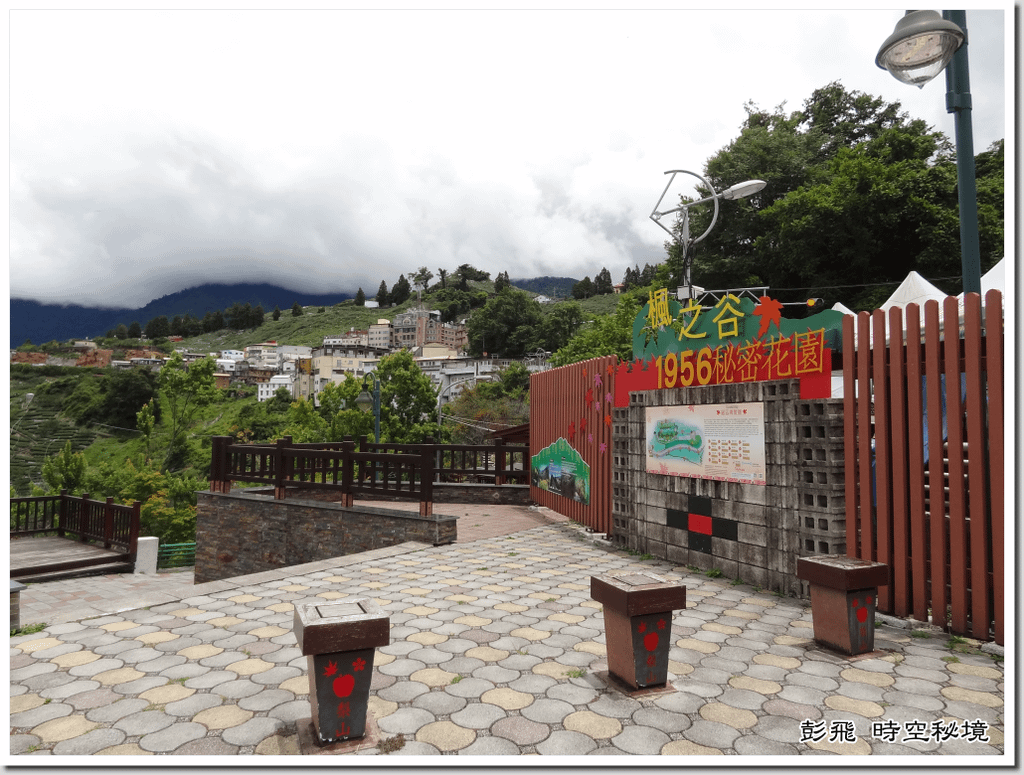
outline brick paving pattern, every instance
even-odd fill
[[[350,755],[574,756],[589,755],[1003,755],[1003,665],[986,654],[953,652],[943,635],[926,636],[883,625],[876,633],[876,653],[848,659],[814,645],[810,609],[801,602],[617,550],[542,509],[458,506],[460,542],[444,547],[409,544],[192,587],[186,573],[149,579],[163,589],[137,588],[128,602],[91,601],[112,610],[48,624],[41,632],[11,638],[11,754],[37,755],[298,755],[297,722],[310,716],[306,665],[291,630],[294,604],[371,597],[391,616],[391,644],[377,650],[369,706],[383,740],[402,739],[401,747],[385,755],[378,745]],[[602,607],[590,598],[590,576],[646,569],[687,586],[688,608],[672,615],[668,691],[631,697],[608,685]],[[159,601],[139,606],[147,594]]]

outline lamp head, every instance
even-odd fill
[[[897,80],[921,88],[944,69],[966,38],[964,31],[955,23],[943,19],[938,12],[930,10],[908,11],[896,25],[894,32],[883,43],[876,57],[876,66],[889,71]]]
[[[755,179],[738,183],[721,192],[720,196],[724,199],[729,200],[733,200],[747,197],[762,190],[768,184],[764,181]]]
[[[370,410],[373,406],[373,399],[365,389],[360,392],[355,402],[361,411],[366,412]]]

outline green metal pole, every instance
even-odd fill
[[[946,102],[947,112],[954,113],[962,263],[963,293],[981,293],[981,275],[976,182],[968,56],[968,38],[964,41],[945,70],[947,87]],[[956,24],[967,34],[966,14],[964,10],[943,11],[943,18]]]
[[[381,403],[381,388],[379,379],[374,373],[374,415],[375,441],[378,445],[380,442],[380,425]]]

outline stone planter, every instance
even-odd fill
[[[810,583],[814,638],[818,643],[849,655],[856,655],[873,651],[877,587],[889,584],[889,567],[885,564],[837,555],[821,555],[797,559],[797,577]]]
[[[609,673],[633,688],[640,689],[663,685],[667,682],[668,656],[671,645],[672,611],[686,608],[686,588],[644,571],[591,578],[591,597],[602,604],[606,631],[606,645]]]
[[[299,650],[307,656],[313,726],[317,745],[323,745],[362,737],[366,730],[366,719],[375,648],[390,644],[389,618],[374,601],[366,597],[340,603],[320,604],[300,604],[295,607],[294,630]]]

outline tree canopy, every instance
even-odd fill
[[[768,112],[749,102],[739,136],[705,163],[705,176],[718,192],[744,179],[766,180],[766,188],[748,198],[720,203],[719,221],[708,237],[694,247],[693,282],[707,288],[733,288],[766,285],[784,302],[817,295],[860,310],[883,300],[912,268],[942,287],[941,278],[961,275],[954,154],[947,137],[903,112],[901,105],[831,83],[814,91],[798,111],[786,112],[783,104]],[[983,272],[1002,258],[1002,170],[1000,144],[977,158]],[[667,243],[668,285],[679,285],[683,275],[682,253],[676,243]],[[691,213],[691,234],[700,234],[710,221],[712,208],[700,208]],[[948,292],[959,292],[958,281],[943,287]],[[874,283],[889,283],[882,291]]]

